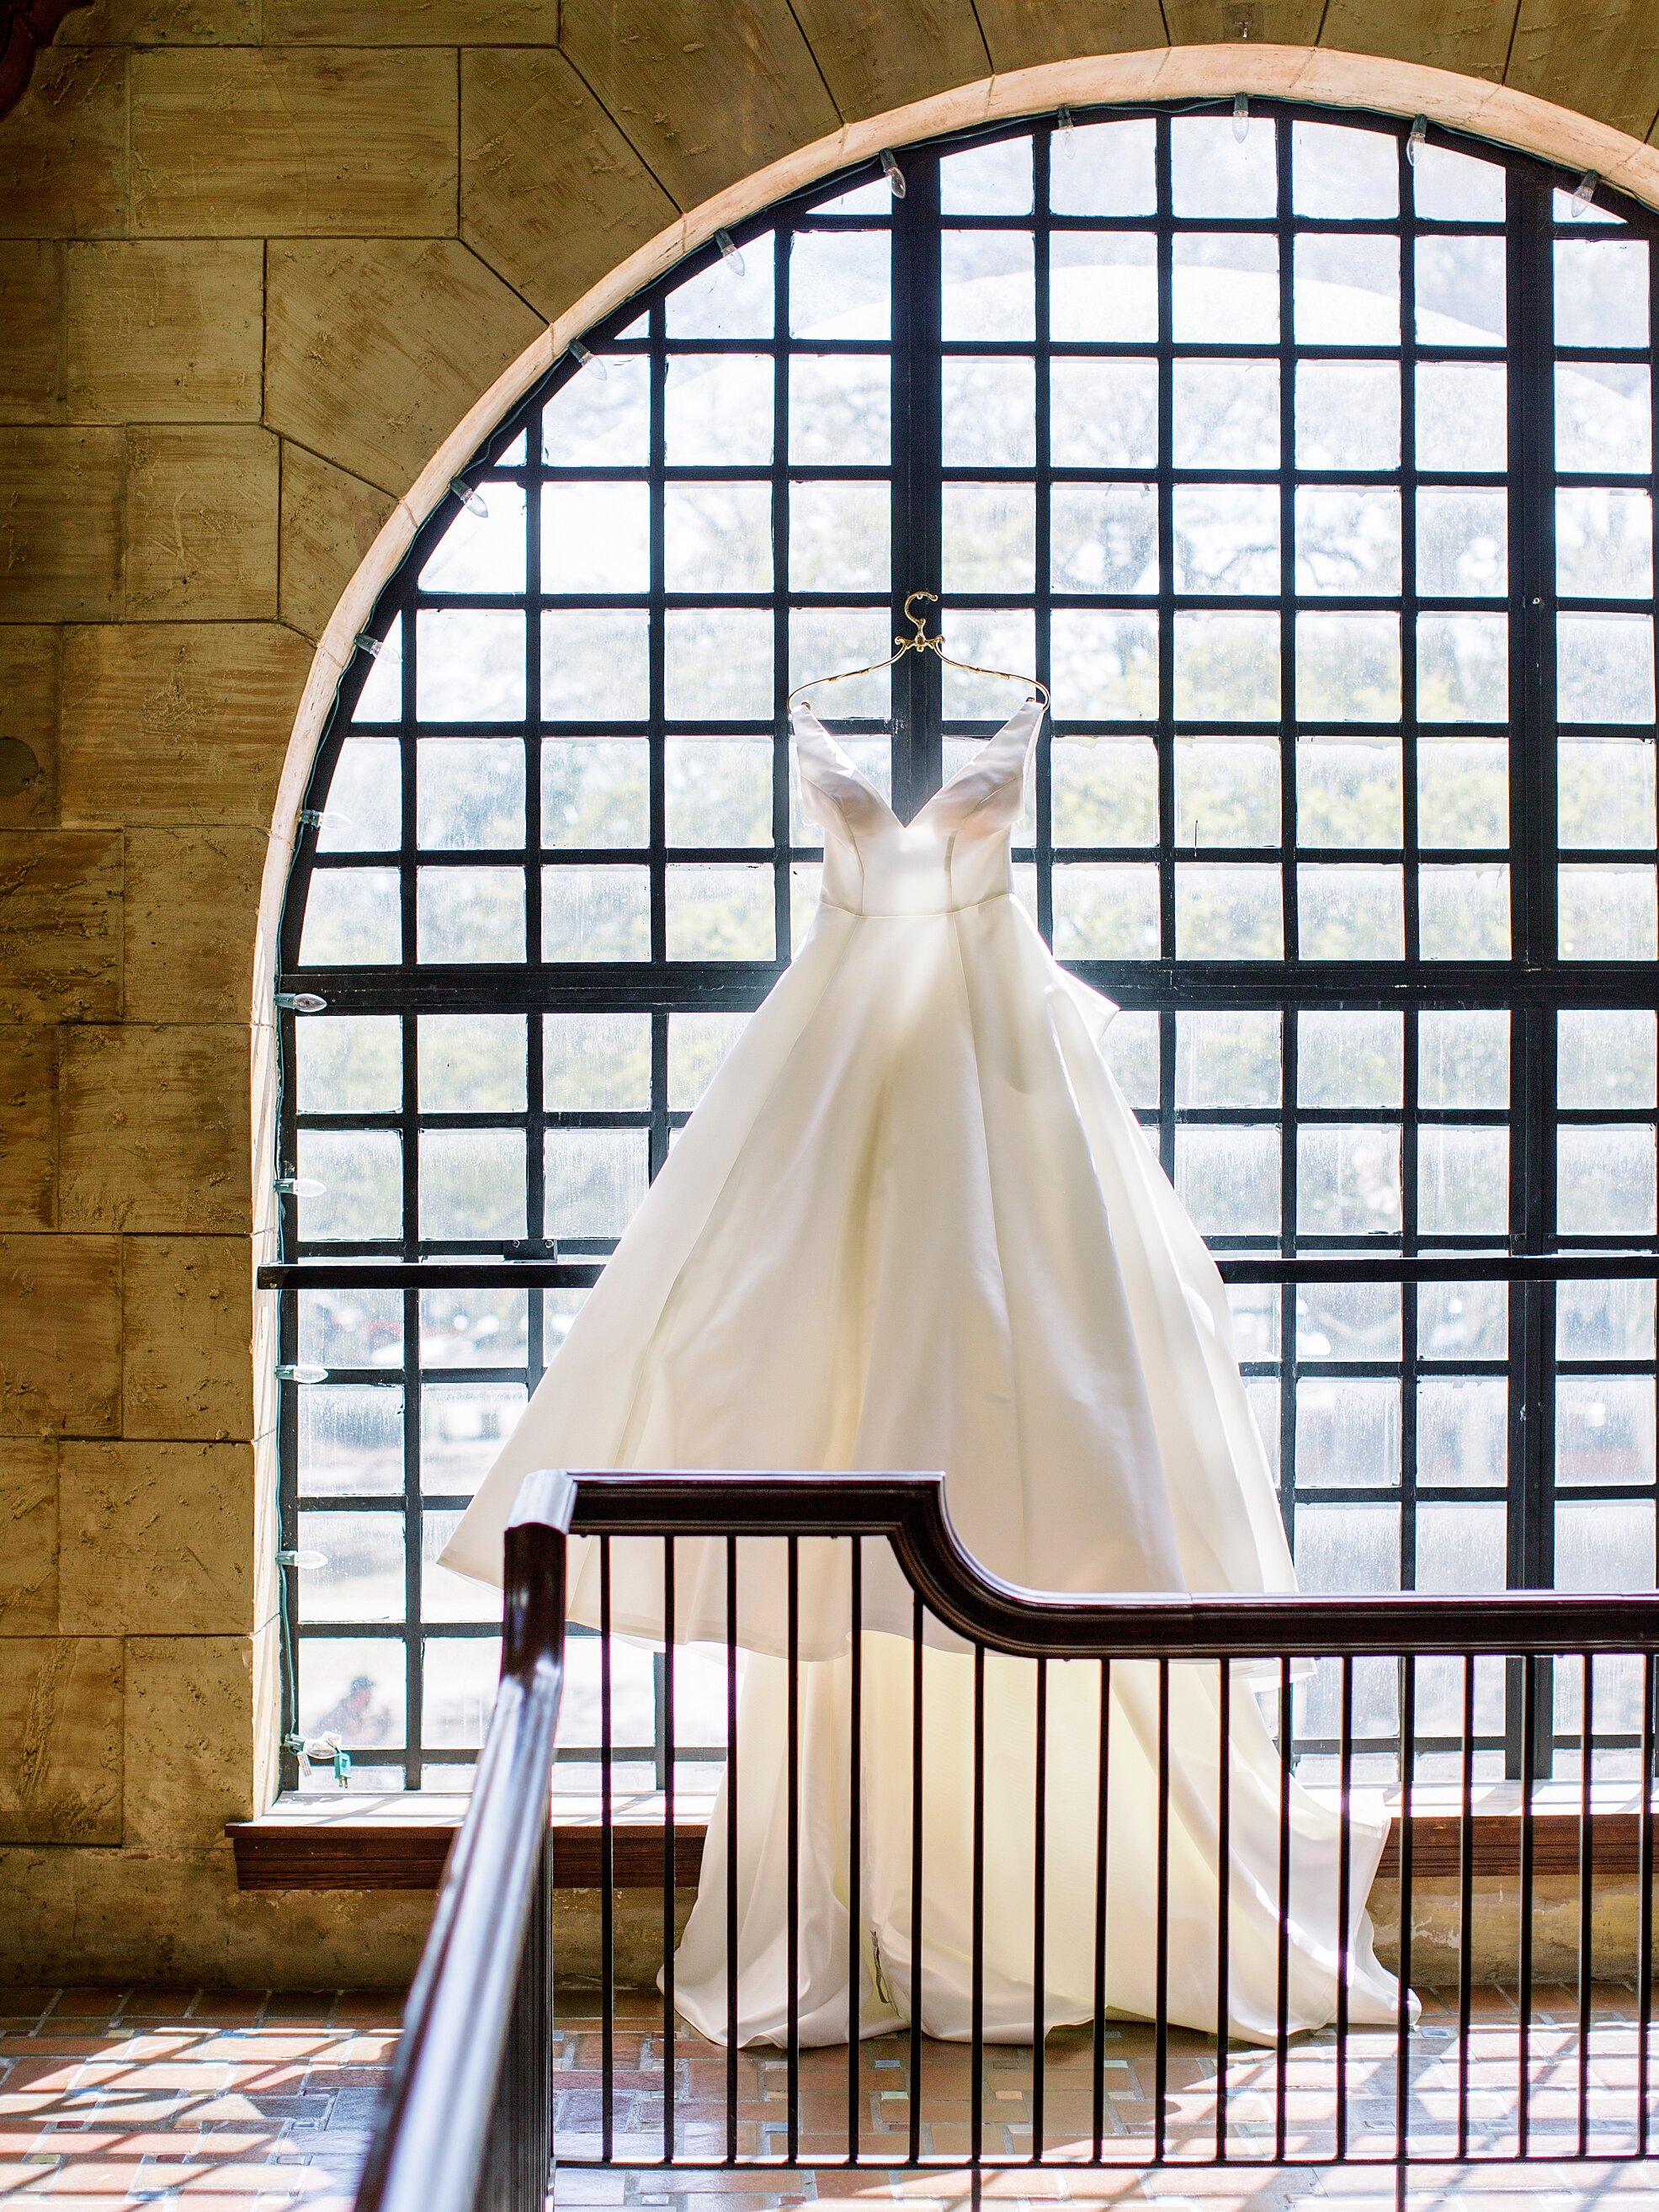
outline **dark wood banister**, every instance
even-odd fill
[[[1057,1597],[1023,1590],[993,1576],[963,1547],[945,1507],[944,1476],[931,1473],[538,1472],[524,1479],[506,1534],[502,1676],[467,1816],[450,1859],[432,1929],[408,2003],[392,2083],[356,2200],[356,2212],[542,2212],[551,2155],[550,1771],[562,1675],[568,1535],[867,1537],[887,1540],[929,1610],[966,1638],[1008,1654],[1066,1657],[1207,1658],[1427,1654],[1519,1655],[1659,1650],[1659,1593],[1583,1595],[1528,1590],[1473,1595]]]

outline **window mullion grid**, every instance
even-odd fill
[[[543,710],[541,690],[543,454],[542,418],[538,410],[526,423],[526,949],[529,963],[539,965],[543,947],[542,852],[544,842],[541,762]],[[544,1020],[538,1012],[526,1014],[526,1239],[532,1249],[543,1250],[546,1231]],[[529,1296],[526,1386],[533,1389],[544,1363],[543,1298],[533,1291]]]
[[[421,1624],[422,1511],[421,1480],[422,1383],[420,1370],[420,1291],[413,1286],[402,1294],[404,1374],[403,1455],[405,1589],[404,1628],[407,1713],[404,1771],[405,1788],[417,1790],[422,1784],[424,1715],[424,1641]]]
[[[912,590],[941,591],[941,340],[942,227],[939,216],[939,155],[931,149],[920,149],[906,165],[906,192],[892,204],[892,310],[890,331],[892,393],[892,623],[896,634],[908,634],[902,601]],[[891,673],[892,802],[901,819],[908,819],[942,781],[941,666],[935,653],[905,653]]]
[[[410,1288],[402,1295],[404,1376],[403,1458],[404,1560],[404,1651],[405,1678],[404,1787],[418,1790],[422,1772],[424,1676],[422,1640],[419,1631],[421,1510],[419,1457],[421,1413],[419,1364],[418,1291]],[[399,868],[403,962],[406,969],[418,965],[416,853],[417,842],[418,748],[417,689],[419,650],[416,615],[411,600],[404,605],[401,689],[401,828]],[[399,1117],[403,1179],[402,1257],[407,1261],[419,1260],[420,1192],[417,1018],[405,1011],[399,1022],[402,1065]]]
[[[1407,1589],[1417,1588],[1417,1325],[1415,1290],[1403,1283],[1401,1291],[1401,1359],[1400,1419],[1401,1452],[1400,1585]],[[1413,1001],[1403,1012],[1401,1149],[1401,1253],[1414,1257],[1419,1249],[1419,1028],[1417,1006]]]
[[[299,1596],[298,1568],[278,1564],[281,1648],[279,1653],[280,1703],[279,1788],[285,1791],[298,1788],[298,1755],[289,1748],[289,1740],[299,1729],[296,1632]],[[298,1549],[298,1471],[299,1383],[283,1381],[278,1382],[278,1546],[289,1553]],[[299,1293],[285,1290],[277,1298],[277,1358],[280,1364],[295,1364],[299,1356]],[[278,1014],[279,1032],[285,1024],[289,1047],[283,1063],[288,1079],[283,1083],[278,1110],[285,1130],[291,1132],[293,1121],[292,1012],[282,1009]],[[286,1238],[279,1248],[287,1254],[293,1247]]]
[[[772,839],[774,848],[774,915],[775,957],[786,963],[792,955],[789,687],[789,588],[790,581],[788,286],[793,230],[781,223],[774,236],[773,443],[771,497],[774,573],[774,751],[772,767]]]
[[[1419,726],[1418,637],[1415,253],[1417,230],[1412,169],[1403,137],[1399,143],[1401,324],[1400,392],[1401,424],[1401,738],[1403,950],[1407,962],[1414,967],[1420,958],[1420,902],[1418,745]]]
[[[1297,766],[1295,453],[1294,233],[1292,216],[1291,135],[1286,121],[1274,121],[1278,188],[1277,238],[1279,268],[1280,575],[1279,590],[1281,883],[1283,957],[1287,963],[1297,960],[1299,949],[1299,909],[1297,889]]]
[[[1159,115],[1155,135],[1155,195],[1158,215],[1156,235],[1158,399],[1157,495],[1158,556],[1158,724],[1156,732],[1158,798],[1158,848],[1160,951],[1164,961],[1173,963],[1177,957],[1175,878],[1176,765],[1173,469],[1173,204],[1170,119]],[[1172,1103],[1166,1133],[1164,1167],[1172,1178],[1175,1171]]]
[[[665,304],[659,298],[649,310],[648,481],[650,484],[648,532],[649,599],[647,720],[648,728],[649,944],[651,966],[659,968],[665,961],[666,860],[665,856],[665,383],[667,360]]]
[[[1034,667],[1039,681],[1048,685],[1052,671],[1051,634],[1052,576],[1051,538],[1050,294],[1051,230],[1049,185],[1054,129],[1050,125],[1033,135],[1034,229],[1035,572]],[[1034,772],[1035,863],[1037,927],[1046,943],[1053,944],[1053,713],[1045,716],[1036,749]]]

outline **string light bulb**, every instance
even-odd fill
[[[1057,110],[1056,128],[1063,154],[1069,159],[1075,156],[1075,124],[1072,109],[1066,105]]]
[[[1406,144],[1407,159],[1410,166],[1415,167],[1419,150],[1425,141],[1428,125],[1426,117],[1419,113],[1413,121]]]
[[[1232,133],[1236,141],[1242,144],[1246,141],[1249,129],[1250,117],[1248,96],[1241,92],[1235,95],[1232,108]]]
[[[892,195],[896,198],[903,198],[908,191],[907,180],[896,156],[890,149],[884,149],[880,157],[882,171],[887,179]]]
[[[488,505],[482,494],[464,479],[459,477],[451,481],[450,490],[458,499],[466,511],[481,519],[487,518],[489,512]]]
[[[745,265],[741,253],[728,231],[723,228],[715,232],[715,241],[724,259],[731,268],[734,275],[741,277],[744,272]]]
[[[581,368],[590,371],[598,380],[608,380],[607,370],[604,360],[594,355],[580,338],[571,340],[568,350]]]
[[[1571,196],[1571,217],[1576,220],[1589,207],[1600,181],[1599,173],[1586,169],[1580,176]]]

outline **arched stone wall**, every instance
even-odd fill
[[[266,1239],[270,1078],[264,978],[294,811],[345,642],[459,459],[571,334],[726,220],[880,145],[1060,102],[1253,90],[1432,114],[1659,198],[1659,65],[1639,0],[104,0],[70,15],[0,137],[0,1977],[187,1977],[283,1984],[398,1978],[408,1969],[428,1909],[423,1898],[237,1894],[222,1824],[254,1810],[270,1785],[276,1638],[270,1558],[269,1324],[252,1284]]]

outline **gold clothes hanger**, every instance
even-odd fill
[[[944,635],[928,635],[925,630],[926,616],[913,613],[911,602],[922,599],[938,605],[938,595],[930,591],[916,590],[907,594],[903,608],[904,617],[915,625],[913,636],[896,635],[896,651],[884,661],[802,683],[789,693],[786,705],[791,708],[802,694],[817,686],[851,679],[894,665],[906,653],[933,653],[941,662],[966,672],[1030,684],[1033,698],[1039,697],[1045,707],[1049,703],[1049,690],[1040,680],[1009,672],[983,667],[956,659],[945,651]]]

